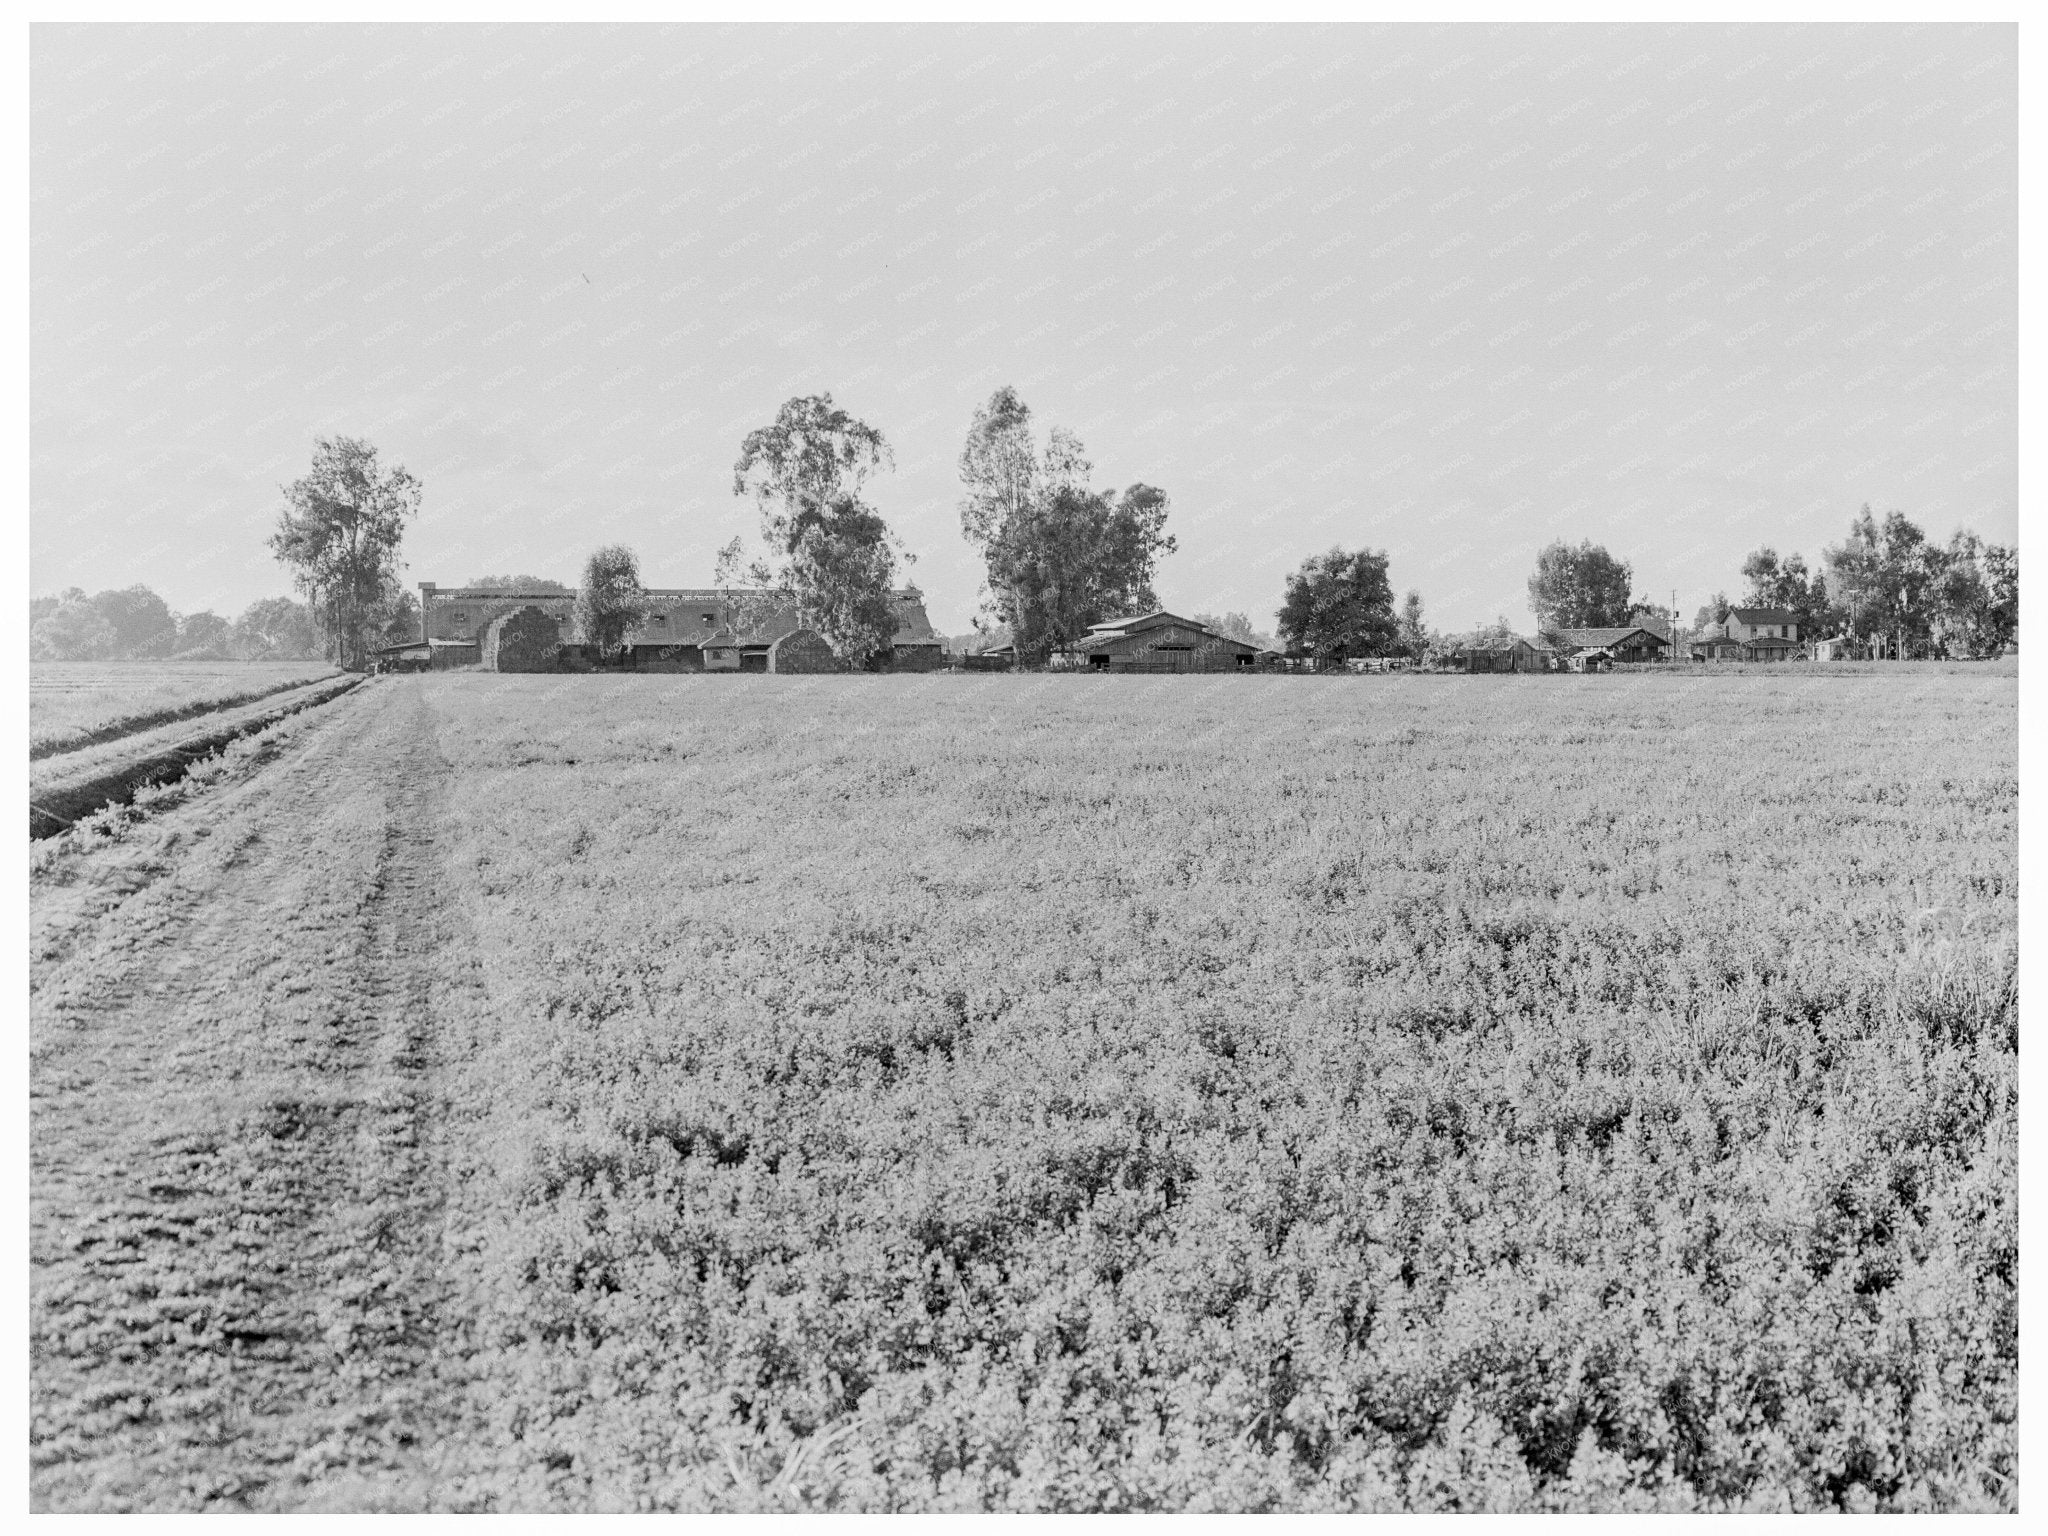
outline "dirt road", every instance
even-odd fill
[[[445,893],[447,767],[416,685],[390,679],[306,718],[262,771],[171,810],[123,843],[36,877],[31,896],[32,1501],[37,1509],[440,1508],[463,1503],[466,1396],[445,1211],[466,1145],[441,1086],[442,1064],[469,1050],[482,1011],[474,949]]]

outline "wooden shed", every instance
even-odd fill
[[[1511,645],[1498,647],[1470,647],[1453,654],[1467,672],[1546,672],[1553,668],[1552,656],[1548,648],[1534,645],[1526,639],[1518,638]]]

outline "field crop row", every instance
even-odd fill
[[[30,670],[30,758],[34,759],[75,750],[161,725],[249,702],[334,672],[332,664],[317,661],[200,663],[165,662],[34,662]]]
[[[1248,689],[1238,680],[736,679],[421,678],[452,773],[453,899],[483,942],[498,1035],[469,1068],[491,1087],[495,1175],[469,1192],[477,1375],[501,1469],[478,1499],[491,1507],[1227,1508],[2012,1508],[2016,1377],[2015,697],[2011,679],[1391,679],[1359,687]]]

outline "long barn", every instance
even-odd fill
[[[625,636],[629,665],[646,670],[697,671],[817,670],[816,649],[798,636],[803,627],[794,598],[787,594],[749,594],[742,612],[721,589],[644,589],[645,619]],[[520,608],[534,607],[559,623],[565,652],[573,656],[582,643],[574,625],[575,592],[551,588],[447,587],[421,582],[422,642],[438,649],[477,645],[493,621]],[[943,641],[930,624],[919,588],[907,587],[891,594],[898,625],[890,647],[890,664],[900,670],[931,670],[943,665]]]

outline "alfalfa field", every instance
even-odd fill
[[[380,679],[278,728],[198,794],[72,832],[32,870],[33,1490],[39,1508],[799,1509],[2010,1509],[2016,1507],[2016,680],[2008,668],[1907,668],[1602,677],[527,677],[456,673]]]

